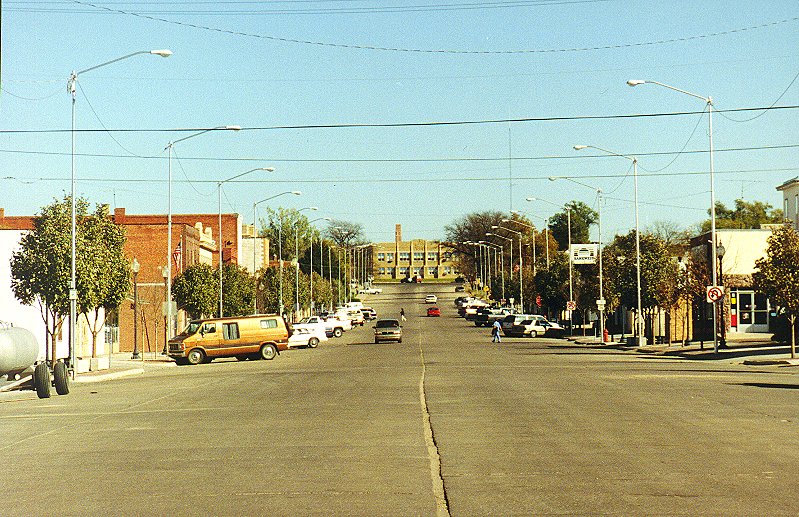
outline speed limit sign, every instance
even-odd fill
[[[706,286],[706,301],[709,303],[714,303],[720,300],[724,297],[724,286]]]

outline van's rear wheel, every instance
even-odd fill
[[[65,363],[61,361],[55,363],[53,374],[54,374],[54,383],[56,391],[59,395],[64,395],[68,394],[70,390],[69,381],[69,377]]]
[[[206,355],[202,350],[198,349],[192,349],[187,356],[188,363],[192,365],[196,365],[200,364],[205,361]]]
[[[317,347],[319,343],[319,339],[315,337],[310,338],[310,339],[308,343],[308,347],[312,348],[316,348]]]
[[[35,368],[33,378],[35,388],[39,398],[49,398],[51,394],[50,388],[51,388],[50,374],[49,369],[46,363],[40,363]]]
[[[266,344],[261,347],[260,352],[261,358],[265,360],[272,360],[277,356],[278,352],[276,346],[272,344]]]

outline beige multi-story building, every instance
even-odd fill
[[[376,243],[371,246],[372,252],[372,273],[376,281],[417,277],[424,279],[447,279],[454,280],[459,274],[454,261],[453,249],[440,241],[417,239],[403,242],[401,225],[397,224],[395,228],[395,242]]]

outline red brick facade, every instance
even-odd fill
[[[123,208],[116,208],[112,217],[115,223],[125,227],[127,239],[124,249],[125,256],[132,262],[134,258],[140,263],[140,269],[137,277],[139,304],[139,350],[155,352],[163,349],[165,333],[162,305],[166,297],[166,288],[162,272],[167,260],[167,215],[128,215]],[[172,263],[173,278],[188,266],[209,261],[214,268],[218,262],[217,242],[219,218],[218,214],[172,214],[172,253],[180,243],[181,251],[180,264]],[[132,351],[134,330],[133,291],[133,274],[131,274],[131,288],[127,301],[121,305],[118,312],[119,351]],[[222,236],[225,242],[223,250],[225,263],[232,260],[238,264],[240,233],[238,214],[222,214]],[[33,216],[6,216],[4,210],[0,207],[0,229],[28,230],[33,228]],[[207,238],[203,240],[199,230],[194,226],[200,222],[203,229],[211,229],[212,243]],[[185,323],[179,317],[178,329]]]

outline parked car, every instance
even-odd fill
[[[536,315],[530,318],[525,319],[518,323],[516,323],[512,326],[510,335],[533,337],[541,336],[556,337],[561,337],[565,334],[565,329],[557,323],[551,322],[541,315]]]
[[[383,341],[396,341],[401,344],[402,340],[402,328],[398,320],[394,319],[381,319],[376,322],[374,327],[375,343],[379,343]]]
[[[340,318],[333,314],[334,315],[329,315],[325,318],[326,332],[335,337],[341,337],[344,331],[351,330],[352,328],[352,322],[347,318]]]
[[[363,326],[365,321],[364,315],[359,308],[341,308],[336,310],[336,316],[340,319],[348,319],[351,321],[351,325],[354,326],[358,325]]]
[[[509,314],[513,314],[514,310],[510,308],[504,307],[502,308],[488,308],[478,309],[478,310],[473,320],[476,326],[481,327],[479,326],[489,327],[496,321],[501,321]]]
[[[325,319],[319,316],[311,316],[300,319],[301,320],[292,324],[291,327],[292,331],[296,331],[300,329],[307,329],[313,332],[320,331],[328,337],[333,335],[332,329],[328,330]]]
[[[288,348],[301,347],[316,348],[320,342],[329,340],[323,328],[314,328],[300,327],[294,329],[288,340]]]
[[[519,324],[523,321],[531,319],[536,315],[524,314],[508,314],[501,322],[501,328],[504,335],[509,336],[513,336],[513,326]]]
[[[437,306],[427,307],[427,316],[430,317],[440,317],[441,315],[440,309]]]
[[[433,303],[433,304],[437,303],[437,296],[433,294],[427,294],[425,298],[425,303]]]
[[[465,287],[462,285],[457,285],[454,290],[456,291],[454,292],[463,292],[465,291]]]
[[[283,317],[276,315],[258,315],[253,316],[192,320],[182,332],[168,341],[168,352],[178,365],[198,364],[222,357],[235,357],[241,360],[254,357],[270,360],[279,355],[279,351],[287,349],[290,332]]]
[[[378,294],[382,293],[382,289],[380,288],[373,287],[369,287],[367,288],[362,288],[358,290],[359,295],[360,294]]]
[[[364,307],[360,309],[366,321],[370,321],[373,320],[377,318],[377,313],[373,308],[369,307]]]

